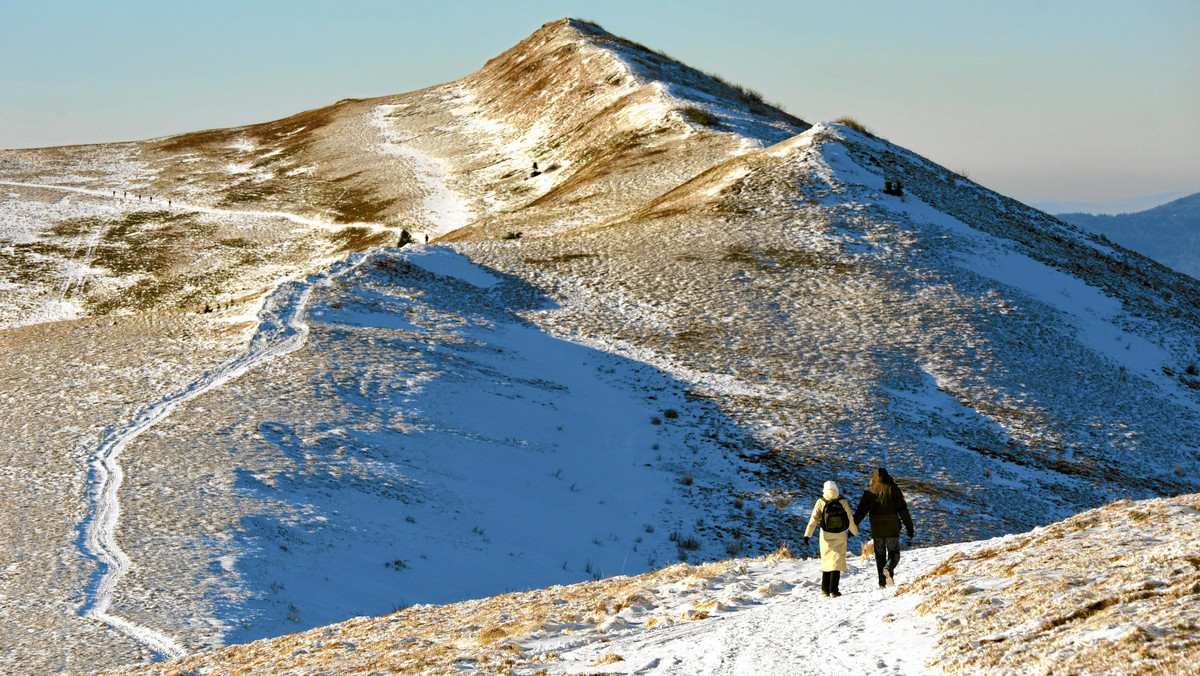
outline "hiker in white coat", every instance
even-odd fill
[[[804,545],[809,545],[811,534],[819,527],[821,532],[819,538],[822,568],[822,592],[826,597],[840,597],[839,586],[841,572],[847,572],[847,542],[849,536],[857,534],[858,530],[853,518],[850,503],[840,495],[836,483],[828,480],[824,485],[823,495],[815,504],[804,535]]]

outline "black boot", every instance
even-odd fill
[[[830,596],[831,580],[831,573],[823,570],[822,575],[822,592],[824,596]]]
[[[839,587],[841,571],[833,571],[829,574],[831,575],[829,596],[834,597],[840,597]]]

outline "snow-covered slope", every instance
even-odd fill
[[[447,606],[418,606],[377,618],[359,618],[322,628],[197,655],[156,666],[113,670],[110,674],[206,673],[240,668],[273,673],[476,673],[751,674],[774,673],[838,674],[865,668],[874,673],[1140,674],[1193,672],[1199,651],[1200,563],[1191,544],[1200,528],[1200,495],[1167,500],[1122,501],[1025,534],[905,552],[899,565],[900,585],[897,590],[876,588],[873,562],[853,558],[838,599],[822,597],[818,559],[775,556],[695,566],[681,564],[650,574],[512,594]]]
[[[534,319],[551,331],[623,351],[672,373],[718,401],[773,451],[768,462],[779,470],[778,481],[799,498],[825,478],[854,479],[882,463],[906,479],[931,537],[989,536],[1037,525],[1123,495],[1144,496],[1193,490],[1199,471],[1196,441],[1200,427],[1200,344],[1196,343],[1200,289],[1193,281],[969,182],[894,145],[840,126],[820,125],[797,137],[719,165],[642,208],[581,234],[510,243],[463,243],[456,248],[488,266],[530,279],[559,302]],[[883,193],[884,180],[895,176],[906,185],[903,197]]]
[[[418,606],[377,618],[360,618],[307,632],[227,648],[149,667],[112,670],[113,674],[181,673],[226,670],[235,665],[270,673],[369,673],[370,668],[395,673],[559,673],[682,674],[840,673],[864,662],[882,673],[913,674],[929,673],[925,663],[933,654],[934,624],[912,611],[920,599],[876,588],[873,571],[858,565],[842,580],[843,596],[834,600],[821,596],[819,561],[773,556],[699,565],[679,564],[645,575],[520,592],[447,606]],[[969,543],[912,552],[904,564],[913,573],[929,571],[950,554],[974,551],[980,545]]]
[[[0,549],[11,562],[0,577],[0,670],[35,673],[123,664],[287,632],[416,603],[436,603],[768,551],[789,540],[825,479],[857,496],[870,469],[884,464],[903,481],[924,547],[1029,530],[1112,500],[1192,492],[1200,475],[1198,283],[980,187],[904,149],[841,125],[808,126],[741,90],[581,21],[551,22],[468,77],[415,93],[340,103],[266,124],[124,144],[0,153],[0,354],[2,466]],[[394,249],[402,230],[434,244]],[[884,192],[885,180],[901,180],[904,193]]]
[[[249,347],[199,372],[181,371],[168,381],[123,388],[83,372],[74,376],[100,390],[71,403],[79,419],[93,419],[106,394],[147,398],[143,407],[104,416],[110,427],[66,428],[25,424],[26,443],[12,449],[29,466],[10,466],[11,498],[31,497],[14,511],[7,551],[19,562],[35,556],[51,541],[62,558],[34,565],[14,563],[5,579],[6,612],[28,617],[34,599],[51,593],[85,616],[112,624],[112,636],[95,636],[96,625],[57,615],[55,644],[9,629],[11,668],[57,669],[140,659],[143,643],[160,656],[277,634],[407,605],[488,596],[498,592],[649,570],[683,559],[706,560],[769,549],[790,531],[791,513],[756,478],[746,450],[755,446],[742,429],[708,401],[690,399],[681,384],[652,366],[547,335],[518,316],[548,303],[537,290],[518,280],[486,271],[442,247],[367,254],[324,273],[281,285],[263,304]],[[55,516],[32,500],[66,480],[93,505]],[[40,465],[35,458],[43,443],[65,441],[59,466]],[[166,370],[187,352],[141,366]],[[34,519],[52,538],[28,537]],[[10,330],[11,338],[34,332],[40,325]]]
[[[203,496],[159,497],[155,505],[183,511],[193,503],[198,523],[178,529],[183,535],[237,523],[232,541],[192,543],[212,552],[201,560],[177,562],[177,552],[146,546],[130,554],[158,571],[156,585],[172,588],[218,559],[226,568],[203,596],[225,595],[214,615],[230,628],[221,640],[239,641],[332,622],[351,614],[377,614],[408,603],[443,602],[658,567],[684,558],[715,559],[743,549],[759,551],[773,546],[789,512],[761,506],[761,486],[739,474],[747,465],[726,447],[740,448],[743,433],[711,404],[689,402],[678,382],[649,366],[546,335],[513,312],[543,302],[526,284],[487,274],[452,252],[434,249],[371,254],[337,283],[314,289],[307,316],[309,336],[305,350],[280,357],[220,391],[196,400],[201,411],[181,411],[162,423],[129,469],[131,475],[164,475],[177,462],[215,473]],[[171,623],[171,616],[215,612],[196,600],[194,606],[165,609],[160,623]],[[215,433],[196,440],[186,430],[207,424]],[[129,509],[130,524],[150,517]]]

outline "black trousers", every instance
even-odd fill
[[[873,538],[878,577],[878,581],[881,586],[885,584],[884,569],[894,572],[900,558],[900,538]]]
[[[839,590],[839,586],[841,571],[822,571],[822,591],[826,593],[836,594],[840,594]]]

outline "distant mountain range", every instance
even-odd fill
[[[1083,213],[1066,213],[1057,215],[1059,219],[1101,235],[1122,246],[1138,252],[1174,269],[1200,279],[1200,192],[1145,211],[1112,215],[1098,215]]]
[[[1030,202],[1029,204],[1042,211],[1053,214],[1069,213],[1102,214],[1121,214],[1142,211],[1154,208],[1191,194],[1194,190],[1178,190],[1168,192],[1120,198],[1111,200],[1093,202],[1089,201],[1046,201]]]

